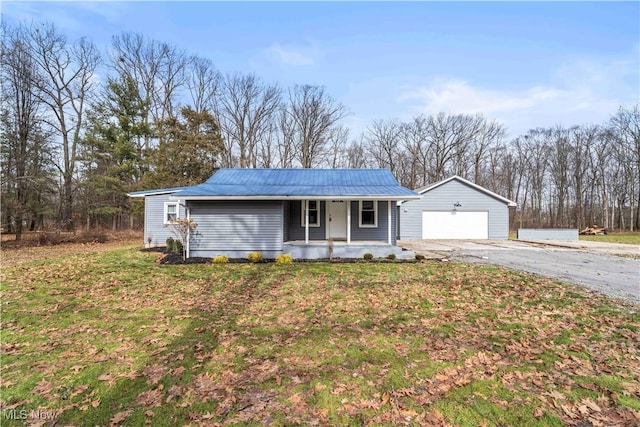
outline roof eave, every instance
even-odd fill
[[[427,192],[432,190],[449,182],[453,180],[457,180],[474,188],[505,203],[510,207],[516,207],[517,205],[515,202],[510,200],[472,182],[461,177],[457,175],[455,175],[446,179],[426,187],[421,188],[413,190],[422,195],[423,195]]]
[[[179,187],[181,188],[165,189],[152,190],[144,191],[139,191],[131,192],[127,193],[127,196],[133,198],[142,198],[148,196],[166,194],[172,194],[183,190],[187,187]]]
[[[398,201],[422,199],[421,195],[416,194],[414,195],[326,195],[310,195],[302,196],[298,195],[294,196],[270,195],[252,195],[248,196],[232,195],[176,195],[170,196],[170,199],[188,200],[197,201],[213,201],[236,200],[393,200]]]

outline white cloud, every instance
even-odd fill
[[[313,43],[308,43],[304,45],[285,45],[278,43],[274,43],[265,50],[266,55],[271,58],[286,65],[293,66],[306,66],[315,64],[318,54],[318,47]]]
[[[473,84],[469,81],[457,78],[442,78],[434,79],[425,84],[406,86],[402,88],[396,98],[397,102],[406,106],[412,114],[432,114],[440,112],[473,114],[482,113],[485,117],[499,120],[507,126],[511,135],[521,134],[531,128],[552,126],[556,124],[567,126],[588,123],[602,123],[622,105],[627,105],[639,101],[639,80],[637,59],[630,58],[604,63],[584,60],[574,61],[563,65],[551,72],[547,82],[533,84],[527,87],[504,89]]]
[[[14,21],[32,22],[41,22],[45,21],[52,22],[61,30],[66,31],[90,33],[95,27],[96,23],[93,19],[98,18],[112,24],[117,24],[123,15],[127,13],[130,5],[125,2],[112,1],[76,2],[72,1],[52,2],[4,1],[2,7],[3,18],[9,18]]]

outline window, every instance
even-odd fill
[[[319,208],[320,204],[319,201],[313,200],[309,200],[309,227],[320,227],[320,221]],[[301,226],[305,228],[305,201],[301,201]]]
[[[165,202],[164,205],[164,223],[167,224],[178,219],[179,218],[179,214],[178,203],[176,202]]]
[[[359,227],[364,228],[377,228],[377,202],[373,201],[361,200],[359,203],[360,210],[359,221]]]

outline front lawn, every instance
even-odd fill
[[[2,270],[2,337],[1,384],[2,425],[33,423],[64,425],[131,425],[300,424],[339,425],[384,424],[439,425],[629,425],[640,422],[639,306],[626,305],[576,287],[494,267],[445,263],[393,264],[233,264],[162,266],[155,264],[156,254],[127,249],[27,262]]]
[[[610,232],[606,235],[597,236],[587,235],[583,235],[579,236],[579,240],[613,243],[633,244],[640,245],[640,232]]]

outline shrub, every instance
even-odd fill
[[[389,260],[394,260],[396,259],[396,255],[394,253],[390,253],[386,258]]]
[[[263,257],[261,253],[262,252],[252,252],[248,254],[248,260],[253,263],[259,263],[263,261]]]
[[[373,258],[373,254],[369,253],[365,253],[363,256],[363,259],[367,261],[371,261]]]
[[[38,245],[40,246],[53,245],[57,245],[62,243],[62,238],[60,232],[50,232],[46,231],[48,232],[43,232],[38,234]]]
[[[219,255],[217,256],[211,260],[212,263],[217,264],[222,264],[227,263],[229,262],[229,258],[225,255]]]
[[[171,253],[175,252],[175,241],[172,237],[168,237],[166,240],[166,251],[167,253]]]
[[[416,254],[415,257],[416,260],[420,261],[425,260],[425,256],[421,254]]]
[[[174,243],[175,248],[174,253],[179,255],[183,255],[183,252],[184,248],[183,243],[179,240],[175,240]]]
[[[293,260],[290,254],[280,254],[275,258],[276,263],[292,263],[293,261]]]

